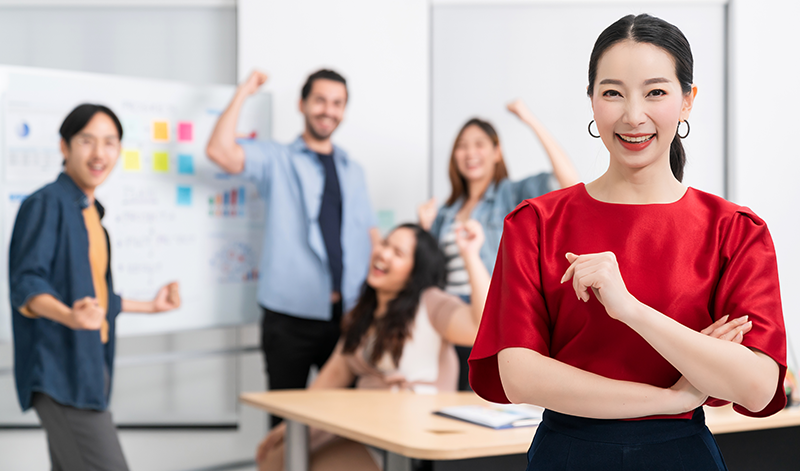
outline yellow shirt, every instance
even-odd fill
[[[82,211],[89,241],[89,258],[96,299],[101,308],[107,311],[108,307],[108,287],[106,278],[109,258],[107,237],[101,223],[99,214],[94,204],[90,204],[87,208]],[[107,320],[104,320],[100,331],[102,343],[107,343],[109,327]]]

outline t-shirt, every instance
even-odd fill
[[[374,339],[369,333],[360,346],[351,354],[343,354],[348,366],[357,379],[356,387],[367,389],[389,389],[394,385],[415,390],[456,391],[459,371],[458,359],[454,347],[442,337],[455,311],[466,304],[457,297],[449,295],[438,288],[428,288],[421,295],[418,309],[400,358],[399,365],[395,366],[388,351],[376,365],[370,361]],[[337,349],[342,347],[341,341]]]
[[[82,211],[89,241],[89,259],[95,293],[95,298],[102,309],[108,310],[108,285],[106,281],[109,255],[107,238],[97,209],[94,205],[90,205]],[[100,331],[102,343],[108,343],[108,338],[109,326],[108,321],[104,319]]]
[[[773,400],[763,411],[751,412],[735,404],[736,411],[750,416],[768,416],[785,406],[783,380],[786,369],[786,344],[774,247],[767,226],[753,211],[690,187],[679,201],[668,204],[627,205],[601,202],[589,196],[583,183],[521,203],[505,220],[504,231],[482,321],[470,359],[470,384],[479,395],[493,402],[509,402],[500,383],[496,353],[508,347],[525,347],[580,369],[613,379],[639,382],[663,388],[671,387],[682,375],[630,327],[610,317],[594,294],[587,303],[578,300],[571,283],[559,283],[569,265],[564,253],[586,254],[613,251],[628,291],[641,302],[698,332],[726,314],[732,319],[748,314],[753,329],[744,336],[743,345],[763,351],[781,366]],[[711,399],[710,405],[723,405],[722,401]],[[691,412],[674,417],[690,418]]]
[[[446,277],[445,292],[458,296],[470,296],[472,291],[471,289],[470,280],[463,257],[460,254],[456,241],[456,233],[450,230],[441,240],[441,249],[445,256],[446,268]]]

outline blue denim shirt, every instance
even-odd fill
[[[76,300],[95,295],[89,259],[89,242],[82,212],[89,204],[87,197],[66,174],[62,173],[57,179],[29,196],[20,207],[13,230],[9,254],[9,277],[14,343],[14,368],[18,398],[23,411],[30,407],[33,392],[44,392],[59,403],[83,409],[105,410],[108,404],[113,366],[115,339],[115,320],[121,309],[121,298],[114,293],[110,267],[111,263],[110,244],[107,277],[109,295],[107,317],[109,328],[108,343],[102,344],[99,330],[73,330],[60,323],[44,318],[32,318],[22,315],[18,309],[25,306],[32,297],[42,294],[49,294],[71,307]],[[104,212],[101,204],[94,202],[102,219]]]
[[[505,179],[496,184],[490,185],[473,211],[470,218],[477,220],[483,227],[486,239],[480,250],[480,257],[491,275],[495,263],[502,233],[504,217],[524,200],[537,197],[559,188],[557,181],[551,173],[541,173],[515,182]],[[450,206],[442,206],[437,213],[430,231],[437,240],[441,241],[452,229],[456,215],[463,205],[464,201],[463,197]]]
[[[332,279],[319,220],[325,177],[324,167],[314,152],[308,149],[301,137],[290,144],[284,145],[271,141],[239,141],[245,152],[245,166],[243,175],[254,182],[266,204],[264,236],[259,273],[258,300],[261,305],[271,310],[307,319],[331,320],[331,303]],[[341,239],[343,260],[341,291],[345,312],[354,307],[368,271],[371,248],[369,230],[377,224],[372,210],[362,168],[341,149],[334,146],[333,159],[340,185],[342,201]]]

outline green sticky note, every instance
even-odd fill
[[[169,169],[169,154],[166,152],[160,151],[153,153],[153,170],[159,172],[167,172]]]

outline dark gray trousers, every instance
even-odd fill
[[[53,471],[129,471],[127,466],[110,412],[80,409],[60,404],[44,393],[34,393],[32,404],[38,415],[41,423],[47,434],[49,450]]]

